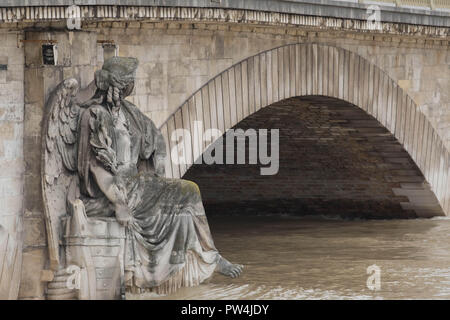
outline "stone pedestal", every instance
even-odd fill
[[[124,274],[124,264],[125,228],[118,223],[115,218],[87,218],[85,213],[83,203],[79,200],[73,201],[73,215],[63,221],[63,230],[65,230],[63,245],[65,250],[66,266],[66,272],[72,274],[72,278],[67,282],[76,290],[78,299],[121,299],[124,294],[124,288],[123,284]]]

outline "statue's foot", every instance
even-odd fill
[[[222,274],[226,276],[228,276],[234,278],[238,277],[241,273],[244,266],[239,264],[233,264],[224,258],[220,255],[219,256],[217,263],[217,271]]]

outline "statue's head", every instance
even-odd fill
[[[106,60],[103,65],[102,69],[95,72],[95,80],[97,88],[103,91],[108,91],[110,87],[120,89],[122,98],[130,95],[134,87],[135,74],[138,65],[138,61],[136,58],[128,57],[113,57]]]

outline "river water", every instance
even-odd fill
[[[450,218],[442,218],[407,220],[357,220],[347,221],[338,219],[306,218],[283,216],[270,217],[218,217],[209,219],[212,233],[217,247],[224,257],[233,262],[246,265],[241,277],[233,279],[217,274],[207,283],[194,288],[183,288],[173,295],[146,297],[150,299],[450,299]],[[380,290],[370,290],[367,286],[368,273],[367,268],[373,264],[380,268]]]

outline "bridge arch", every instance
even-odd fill
[[[400,142],[424,175],[445,214],[450,215],[450,200],[449,153],[438,134],[412,99],[381,69],[355,53],[332,45],[310,43],[306,44],[290,44],[259,53],[234,65],[213,78],[183,103],[160,127],[169,151],[177,144],[170,139],[175,129],[184,129],[194,133],[194,121],[202,121],[204,129],[216,128],[223,132],[264,107],[285,99],[298,96],[326,96],[346,101],[357,106],[376,119]],[[176,164],[167,157],[166,166],[166,176],[178,178],[182,177],[190,167],[185,164]],[[198,150],[192,150],[193,154],[202,154],[208,144],[203,143]],[[195,145],[190,143],[191,149]]]

